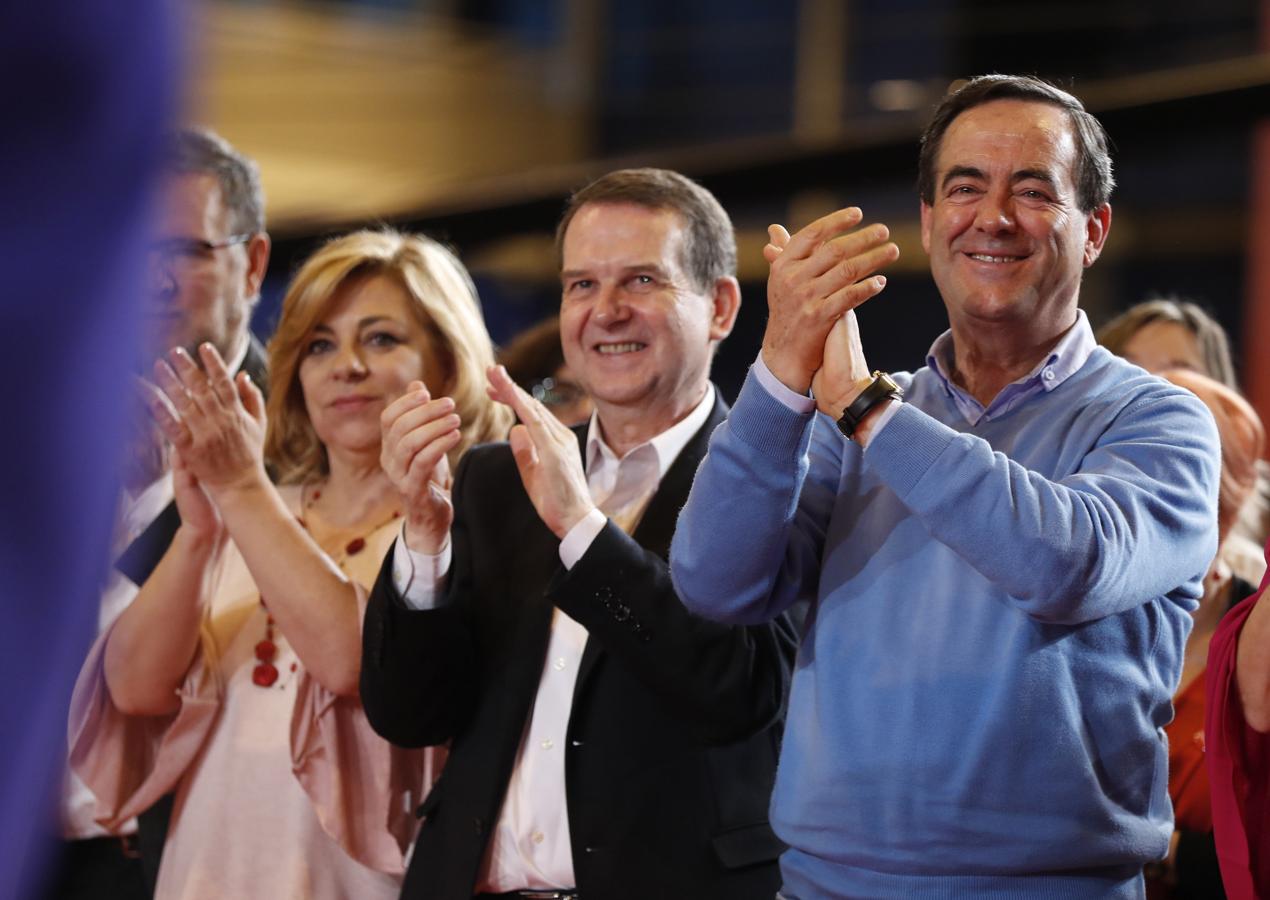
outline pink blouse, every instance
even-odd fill
[[[108,632],[96,642],[81,672],[72,701],[69,732],[72,768],[97,796],[97,819],[108,827],[130,819],[168,792],[175,791],[175,805],[156,888],[157,900],[238,897],[303,897],[321,900],[398,897],[404,858],[417,826],[414,811],[439,773],[445,750],[402,750],[373,734],[357,698],[333,695],[308,675],[276,625],[278,680],[267,689],[252,683],[256,643],[265,636],[266,613],[243,559],[231,544],[226,550],[202,632],[199,651],[179,690],[181,708],[168,717],[127,717],[114,706],[105,682],[103,661]],[[360,607],[399,529],[399,521],[391,521],[367,537],[365,547],[342,565],[357,586]],[[293,509],[298,503],[298,491],[283,491]]]

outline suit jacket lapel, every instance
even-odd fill
[[[717,426],[725,419],[728,407],[722,400],[716,388],[715,404],[706,422],[688,442],[661,480],[632,537],[643,548],[666,559],[679,512],[686,501],[695,473],[707,450],[710,437]],[[584,650],[574,691],[575,702],[583,685],[592,673],[602,651],[599,642],[588,639]],[[581,437],[585,461],[585,428]]]
[[[579,688],[584,682],[595,665],[600,649],[599,644],[588,636],[579,665],[579,673],[575,683],[573,695],[575,704],[579,693]],[[587,464],[586,444],[589,425],[583,424],[574,428],[579,441],[579,451],[583,460],[584,471]]]
[[[632,536],[642,547],[664,558],[668,557],[670,543],[680,510],[685,503],[697,469],[706,453],[710,437],[715,429],[726,417],[727,408],[716,391],[715,405],[705,423],[688,442],[662,478],[657,491],[651,499]]]
[[[180,524],[180,517],[174,500],[150,524],[125,550],[115,563],[115,567],[135,584],[139,586],[147,579],[169,547]]]

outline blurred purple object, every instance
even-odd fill
[[[55,806],[64,765],[66,709],[73,681],[95,626],[101,574],[105,568],[122,434],[127,371],[137,338],[147,216],[160,139],[178,94],[176,3],[159,0],[83,0],[61,3],[7,3],[0,7],[0,341],[0,418],[6,436],[0,444],[0,770],[0,899],[35,896],[56,828]]]

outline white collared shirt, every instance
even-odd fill
[[[544,666],[530,720],[526,728],[476,890],[498,893],[524,889],[576,887],[566,800],[565,763],[566,736],[577,675],[588,636],[585,628],[556,608]],[[592,500],[610,514],[594,510],[567,532],[558,549],[563,566],[572,570],[611,518],[628,533],[633,531],[667,470],[708,418],[716,397],[711,385],[702,400],[684,419],[619,459],[602,438],[597,415],[591,415],[584,460]],[[438,600],[438,583],[450,566],[449,543],[437,556],[415,553],[399,536],[394,551],[394,584],[408,606],[417,609],[435,608]]]

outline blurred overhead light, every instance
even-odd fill
[[[874,108],[888,112],[917,110],[927,105],[929,94],[927,86],[921,82],[905,79],[876,81],[868,87],[869,101]]]

